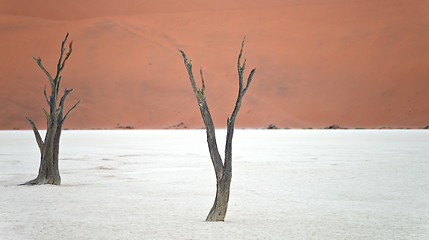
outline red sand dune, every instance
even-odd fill
[[[182,123],[189,128],[199,128],[203,125],[181,56],[177,48],[184,50],[193,61],[196,76],[201,65],[205,74],[207,98],[217,127],[224,128],[227,116],[233,111],[238,85],[236,63],[243,35],[247,35],[244,55],[247,59],[247,75],[253,67],[257,68],[252,84],[245,98],[237,120],[237,127],[265,127],[272,123],[280,127],[323,127],[334,124],[346,127],[421,127],[429,124],[429,44],[429,2],[425,0],[396,1],[392,0],[292,0],[210,1],[188,0],[181,1],[99,0],[58,1],[54,0],[28,1],[0,0],[0,129],[30,129],[25,116],[31,117],[42,130],[45,126],[42,108],[46,106],[42,92],[47,80],[31,56],[40,57],[48,70],[54,71],[59,53],[60,43],[68,31],[74,43],[74,49],[63,75],[62,87],[76,89],[68,98],[68,107],[80,99],[83,103],[68,117],[65,128],[114,128],[118,126],[132,126],[136,128],[164,128]]]

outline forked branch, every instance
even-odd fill
[[[62,117],[62,114],[64,110],[64,105],[66,97],[74,90],[72,89],[67,89],[66,87],[64,94],[61,99],[60,102],[59,107],[61,119],[59,119],[59,121],[64,122],[67,117],[72,110],[80,103],[80,100],[74,105],[68,111],[65,115],[66,116]]]
[[[198,90],[192,71],[192,65],[191,61],[188,61],[185,53],[179,49],[178,49],[181,53],[195,94],[197,99],[200,110],[206,129],[208,146],[213,165],[215,170],[217,182],[217,188],[215,201],[205,221],[223,221],[225,217],[228,205],[231,180],[232,176],[232,140],[234,129],[235,120],[241,105],[241,101],[249,87],[256,69],[253,69],[250,73],[245,88],[243,82],[243,74],[245,69],[246,59],[241,66],[241,59],[243,51],[245,39],[244,37],[242,44],[237,63],[239,78],[239,89],[236,103],[233,111],[227,122],[227,133],[225,149],[225,157],[223,162],[218,150],[216,142],[215,131],[214,125],[208,107],[205,96],[205,86],[202,68],[200,69],[200,73],[202,84],[202,88]]]
[[[246,85],[244,88],[243,81],[243,74],[244,72],[247,59],[246,58],[241,66],[241,59],[245,42],[246,36],[245,36],[242,42],[241,49],[238,58],[237,63],[237,67],[239,78],[239,89],[236,104],[232,114],[230,118],[228,118],[228,124],[234,124],[236,117],[241,106],[241,101],[248,89],[252,80],[254,74],[256,70],[256,68],[252,69],[247,79]]]
[[[252,69],[249,75],[247,80],[246,87],[243,88],[243,74],[245,69],[246,59],[244,61],[242,66],[241,63],[241,59],[245,41],[246,37],[245,36],[242,42],[240,53],[238,57],[237,66],[239,77],[239,89],[237,98],[235,106],[231,116],[227,118],[227,132],[225,148],[225,171],[231,172],[232,164],[232,141],[234,129],[235,121],[237,116],[240,109],[242,100],[249,87],[256,69]]]
[[[215,134],[215,130],[213,121],[206,101],[205,92],[205,86],[204,79],[202,71],[202,67],[200,70],[200,74],[202,82],[202,88],[200,89],[197,88],[192,70],[192,60],[188,61],[186,54],[182,50],[178,49],[181,53],[184,60],[185,66],[188,72],[189,78],[195,94],[205,126],[206,130],[207,138],[208,145],[211,158],[215,171],[217,180],[220,180],[222,177],[224,168],[222,159],[220,156],[217,145]]]
[[[238,59],[237,63],[237,67],[239,76],[239,96],[242,95],[244,96],[250,84],[256,69],[255,68],[251,70],[251,72],[248,77],[246,85],[246,86],[243,90],[243,72],[244,72],[247,59],[244,60],[243,65],[240,64],[245,41],[246,37],[247,36],[245,36],[242,42],[241,48]]]
[[[57,74],[55,79],[57,79],[59,78],[62,71],[64,69],[65,63],[68,59],[70,56],[72,52],[72,46],[73,42],[72,40],[69,44],[69,51],[67,52],[65,57],[63,61],[63,57],[65,50],[66,50],[64,46],[66,42],[69,35],[69,33],[67,33],[65,38],[62,42],[61,47],[60,57],[57,66]]]
[[[189,62],[186,55],[181,49],[180,49],[177,50],[181,53],[184,60],[185,66],[187,70],[191,83],[193,89],[196,96],[198,96],[199,90],[196,85],[194,77],[192,70],[192,60],[191,58]]]

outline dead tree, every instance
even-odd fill
[[[227,118],[227,132],[225,150],[225,157],[223,161],[219,153],[215,135],[215,128],[213,122],[206,100],[204,79],[203,76],[202,68],[200,69],[200,73],[202,84],[202,88],[198,89],[196,85],[192,70],[192,60],[188,61],[186,54],[182,50],[178,49],[181,53],[183,57],[186,69],[187,69],[191,84],[195,94],[206,129],[207,141],[211,159],[214,167],[217,183],[217,189],[214,203],[205,221],[224,221],[226,214],[228,205],[232,172],[232,141],[234,130],[234,126],[237,115],[241,105],[242,99],[247,91],[256,69],[253,69],[250,73],[247,80],[246,86],[243,85],[243,73],[245,69],[246,60],[245,59],[243,65],[240,64],[245,40],[244,37],[238,59],[237,65],[239,78],[239,89],[235,107],[230,117]]]
[[[31,125],[41,154],[41,158],[38,175],[35,179],[22,184],[24,185],[35,185],[46,184],[61,185],[61,179],[58,165],[59,145],[62,128],[64,122],[70,113],[80,102],[80,100],[64,114],[64,104],[67,97],[74,89],[65,89],[63,96],[59,100],[59,90],[62,77],[61,73],[64,68],[66,62],[69,58],[72,52],[72,40],[69,44],[69,49],[67,53],[65,53],[66,48],[64,47],[69,34],[68,33],[62,42],[60,55],[57,66],[55,78],[47,71],[43,65],[40,57],[38,58],[33,57],[37,64],[48,78],[51,88],[51,94],[48,98],[46,91],[46,86],[45,84],[44,93],[45,99],[50,109],[49,113],[43,107],[47,122],[47,128],[45,138],[43,141],[34,122],[28,117],[27,118]]]

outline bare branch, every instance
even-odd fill
[[[64,47],[65,43],[66,42],[69,35],[69,33],[67,33],[65,39],[62,41],[60,51],[60,55],[57,66],[57,72],[60,72],[61,70],[62,64],[62,60],[65,49]]]
[[[46,85],[45,83],[44,91],[44,95],[46,100],[48,104],[49,106],[50,104],[50,102],[47,96],[46,89]]]
[[[67,53],[65,58],[62,64],[61,69],[61,71],[64,67],[65,63],[68,59],[70,57],[72,50],[72,46],[73,42],[72,40],[69,44],[69,49],[68,53]]]
[[[200,69],[200,74],[202,83],[202,87],[199,91],[200,95],[205,96],[205,84],[204,80],[202,66]]]
[[[246,37],[245,35],[242,42],[241,48],[238,59],[237,66],[238,64],[238,69],[239,69],[243,68],[240,63],[242,55],[243,50]]]
[[[252,69],[251,73],[249,75],[247,81],[246,86],[243,90],[243,73],[245,68],[246,60],[245,58],[243,65],[240,64],[242,54],[245,40],[246,37],[244,37],[241,48],[238,58],[237,65],[239,77],[239,89],[237,98],[235,106],[233,111],[231,115],[227,120],[227,133],[225,149],[225,171],[231,172],[232,164],[232,141],[234,129],[235,121],[241,106],[242,99],[247,91],[249,87],[256,69]]]
[[[245,42],[246,36],[245,36],[243,40],[238,58],[237,64],[239,79],[239,87],[238,94],[235,107],[232,114],[231,113],[231,117],[228,118],[228,125],[231,124],[233,129],[236,117],[241,106],[241,103],[242,99],[247,91],[256,69],[253,69],[249,75],[248,79],[247,80],[246,86],[243,90],[243,73],[245,69],[245,66],[247,59],[245,59],[243,65],[240,64],[241,59]]]
[[[238,58],[237,65],[237,66],[239,77],[239,95],[240,95],[243,89],[243,72],[244,72],[247,59],[245,59],[243,65],[240,64],[243,51],[245,41],[246,37],[245,35],[243,40]]]
[[[242,93],[243,97],[244,95],[247,91],[248,87],[249,87],[252,80],[254,74],[256,70],[256,68],[252,69],[252,70],[248,77],[246,86],[243,91],[243,95]]]
[[[82,101],[80,99],[73,107],[68,110],[68,112],[67,112],[62,120],[64,122],[67,117],[72,110]]]
[[[69,44],[69,51],[67,52],[65,57],[63,61],[64,51],[66,50],[64,46],[66,42],[69,35],[69,33],[67,33],[65,39],[62,41],[60,55],[57,66],[57,71],[56,75],[55,80],[58,80],[66,62],[70,56],[72,51],[72,45],[73,41],[72,40]],[[59,85],[58,83],[55,84]]]
[[[30,123],[32,127],[36,140],[37,143],[40,151],[42,154],[44,143],[36,126],[32,120],[28,117],[25,118],[30,122]]]
[[[41,62],[41,58],[40,57],[38,58],[34,58],[36,57],[32,56],[34,60],[35,60],[38,65],[43,71],[47,76],[51,85],[53,85],[53,80],[51,75],[50,74],[45,68]]]
[[[223,175],[223,171],[224,169],[222,159],[220,156],[217,145],[215,134],[215,130],[212,118],[205,98],[205,87],[204,80],[202,72],[202,68],[200,69],[200,73],[202,80],[202,88],[200,91],[196,86],[195,80],[192,71],[192,65],[191,61],[188,62],[186,55],[182,50],[178,49],[182,54],[187,71],[198,103],[203,121],[205,125],[209,150],[211,158],[215,171],[217,180],[220,181]]]
[[[188,60],[186,54],[180,49],[178,49],[179,53],[180,51],[184,60],[185,66],[188,72],[188,74],[195,94],[198,98],[198,89],[195,82],[194,76],[192,70],[192,58],[188,63]]]
[[[60,101],[59,105],[60,115],[59,113],[60,118],[59,121],[64,122],[67,117],[72,110],[80,103],[80,100],[66,113],[64,117],[62,117],[62,112],[63,114],[65,100],[68,95],[74,90],[72,89],[68,89],[66,88],[63,96]]]
[[[70,89],[70,91],[67,87],[64,92],[64,94],[61,99],[59,104],[59,108],[58,108],[61,112],[62,113],[64,106],[65,100],[69,93],[73,91],[73,89]]]

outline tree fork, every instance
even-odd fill
[[[225,157],[223,162],[217,146],[215,133],[215,129],[206,100],[205,91],[205,87],[202,68],[200,70],[200,75],[202,83],[202,88],[198,90],[192,70],[192,60],[188,60],[186,55],[182,50],[178,49],[182,55],[187,72],[198,103],[205,127],[207,136],[207,141],[211,159],[216,174],[217,186],[215,201],[205,221],[224,221],[228,206],[231,180],[232,178],[232,141],[234,130],[235,121],[241,106],[242,99],[247,91],[249,87],[256,69],[254,69],[250,72],[245,88],[243,82],[243,73],[245,69],[246,59],[241,66],[241,59],[245,41],[245,37],[244,37],[238,59],[237,64],[239,79],[239,90],[235,106],[231,116],[227,120],[227,132],[225,148]]]

